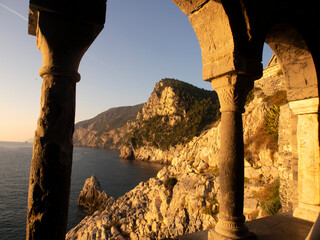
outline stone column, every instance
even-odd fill
[[[317,218],[320,211],[320,165],[319,128],[319,98],[313,98],[290,102],[289,104],[294,114],[298,116],[297,131],[298,157],[299,157],[298,164],[298,206],[294,211],[294,217],[301,218],[310,221],[316,221]]]
[[[45,12],[37,12],[37,45],[43,55],[43,66],[40,70],[40,75],[43,79],[41,94],[41,109],[34,140],[32,163],[31,162],[27,217],[27,239],[65,239],[67,223],[73,148],[72,139],[74,127],[75,105],[75,92],[76,82],[80,81],[80,76],[78,72],[78,66],[83,55],[102,28],[96,29],[95,26],[70,20],[61,15]]]
[[[221,146],[219,154],[219,161],[220,195],[219,199],[220,207],[218,223],[213,230],[209,231],[208,240],[224,239],[256,239],[255,235],[249,232],[244,223],[245,219],[243,213],[244,191],[244,155],[243,132],[242,115],[247,94],[253,87],[253,80],[245,76],[233,74],[235,75],[227,75],[212,81],[212,87],[218,94],[221,107]]]

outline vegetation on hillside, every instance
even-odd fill
[[[146,145],[150,145],[162,149],[167,149],[171,146],[174,146],[179,143],[185,143],[191,140],[194,136],[198,136],[206,126],[216,121],[220,118],[219,105],[217,94],[214,92],[198,88],[190,84],[173,79],[164,79],[160,82],[164,84],[156,90],[156,94],[160,96],[162,91],[167,87],[171,87],[177,97],[178,110],[176,114],[182,119],[172,126],[169,122],[170,116],[167,115],[163,116],[157,115],[147,120],[142,121],[137,128],[132,131],[128,144],[136,148]]]
[[[279,123],[280,111],[280,107],[285,104],[288,103],[287,96],[287,92],[285,91],[278,91],[273,94],[273,95],[265,97],[264,101],[269,103],[269,108],[266,108],[267,114],[267,115],[264,122],[264,132],[269,136],[270,140],[269,146],[270,148],[275,150],[276,151],[278,147],[278,133]]]
[[[94,142],[95,146],[98,147],[108,148],[112,147],[113,142],[111,138],[110,139],[106,139],[103,137],[105,133],[111,130],[117,131],[117,129],[126,125],[128,121],[134,121],[138,113],[142,108],[144,104],[137,104],[139,105],[119,107],[112,108],[102,113],[91,119],[80,122],[75,125],[75,131],[82,129],[86,129],[87,131],[81,139],[74,138],[74,143],[77,145],[80,140],[84,139],[88,139],[88,135],[89,135],[93,132],[95,133],[95,137]]]
[[[142,109],[143,105],[144,104],[137,104],[139,105],[130,106],[118,107],[112,108],[106,111],[101,113],[95,117],[91,119],[80,122],[75,125],[75,128],[86,128],[91,124],[93,123],[92,131],[93,129],[99,133],[110,129],[114,129],[120,127],[124,125],[130,120],[134,120],[136,117],[138,112]]]

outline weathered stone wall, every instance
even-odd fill
[[[276,167],[280,183],[280,194],[283,212],[292,211],[297,207],[298,201],[298,153],[296,129],[297,125],[297,117],[292,112],[288,104],[280,107],[278,148],[278,152],[274,158],[273,167]],[[286,79],[282,72],[280,65],[276,64],[277,65],[272,65],[265,68],[263,73],[263,77],[255,82],[255,87],[261,88],[266,95],[271,95],[277,91],[286,90],[287,86]],[[248,163],[246,169],[248,178],[253,172],[256,176],[258,172],[251,169],[248,169]],[[276,178],[276,174],[272,176]],[[260,155],[263,155],[262,151]],[[262,174],[262,167],[261,170],[261,175]]]

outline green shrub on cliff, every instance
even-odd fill
[[[278,179],[272,183],[265,186],[264,190],[263,190],[258,193],[257,194],[260,200],[260,205],[265,213],[268,215],[274,215],[280,212],[282,208],[279,192],[280,183]]]

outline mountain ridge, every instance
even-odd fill
[[[116,149],[119,144],[121,144],[121,139],[124,135],[127,130],[128,126],[127,126],[131,121],[135,120],[137,114],[142,108],[144,104],[136,104],[138,105],[128,106],[114,107],[107,110],[99,114],[93,118],[79,122],[75,125],[75,129],[73,139],[75,147],[76,146],[95,147],[99,148]]]
[[[74,142],[75,146],[81,146],[120,150],[126,147],[137,150],[142,147],[153,147],[164,150],[176,145],[180,143],[183,144],[191,140],[194,136],[199,135],[205,126],[219,119],[219,104],[217,94],[213,91],[205,90],[179,80],[170,78],[164,78],[155,84],[155,86],[147,102],[129,107],[127,106],[112,108],[95,116],[94,118],[82,121],[75,125]],[[139,160],[147,160],[148,156],[144,156],[140,154]],[[120,154],[125,158],[134,158],[136,157],[124,154]]]

